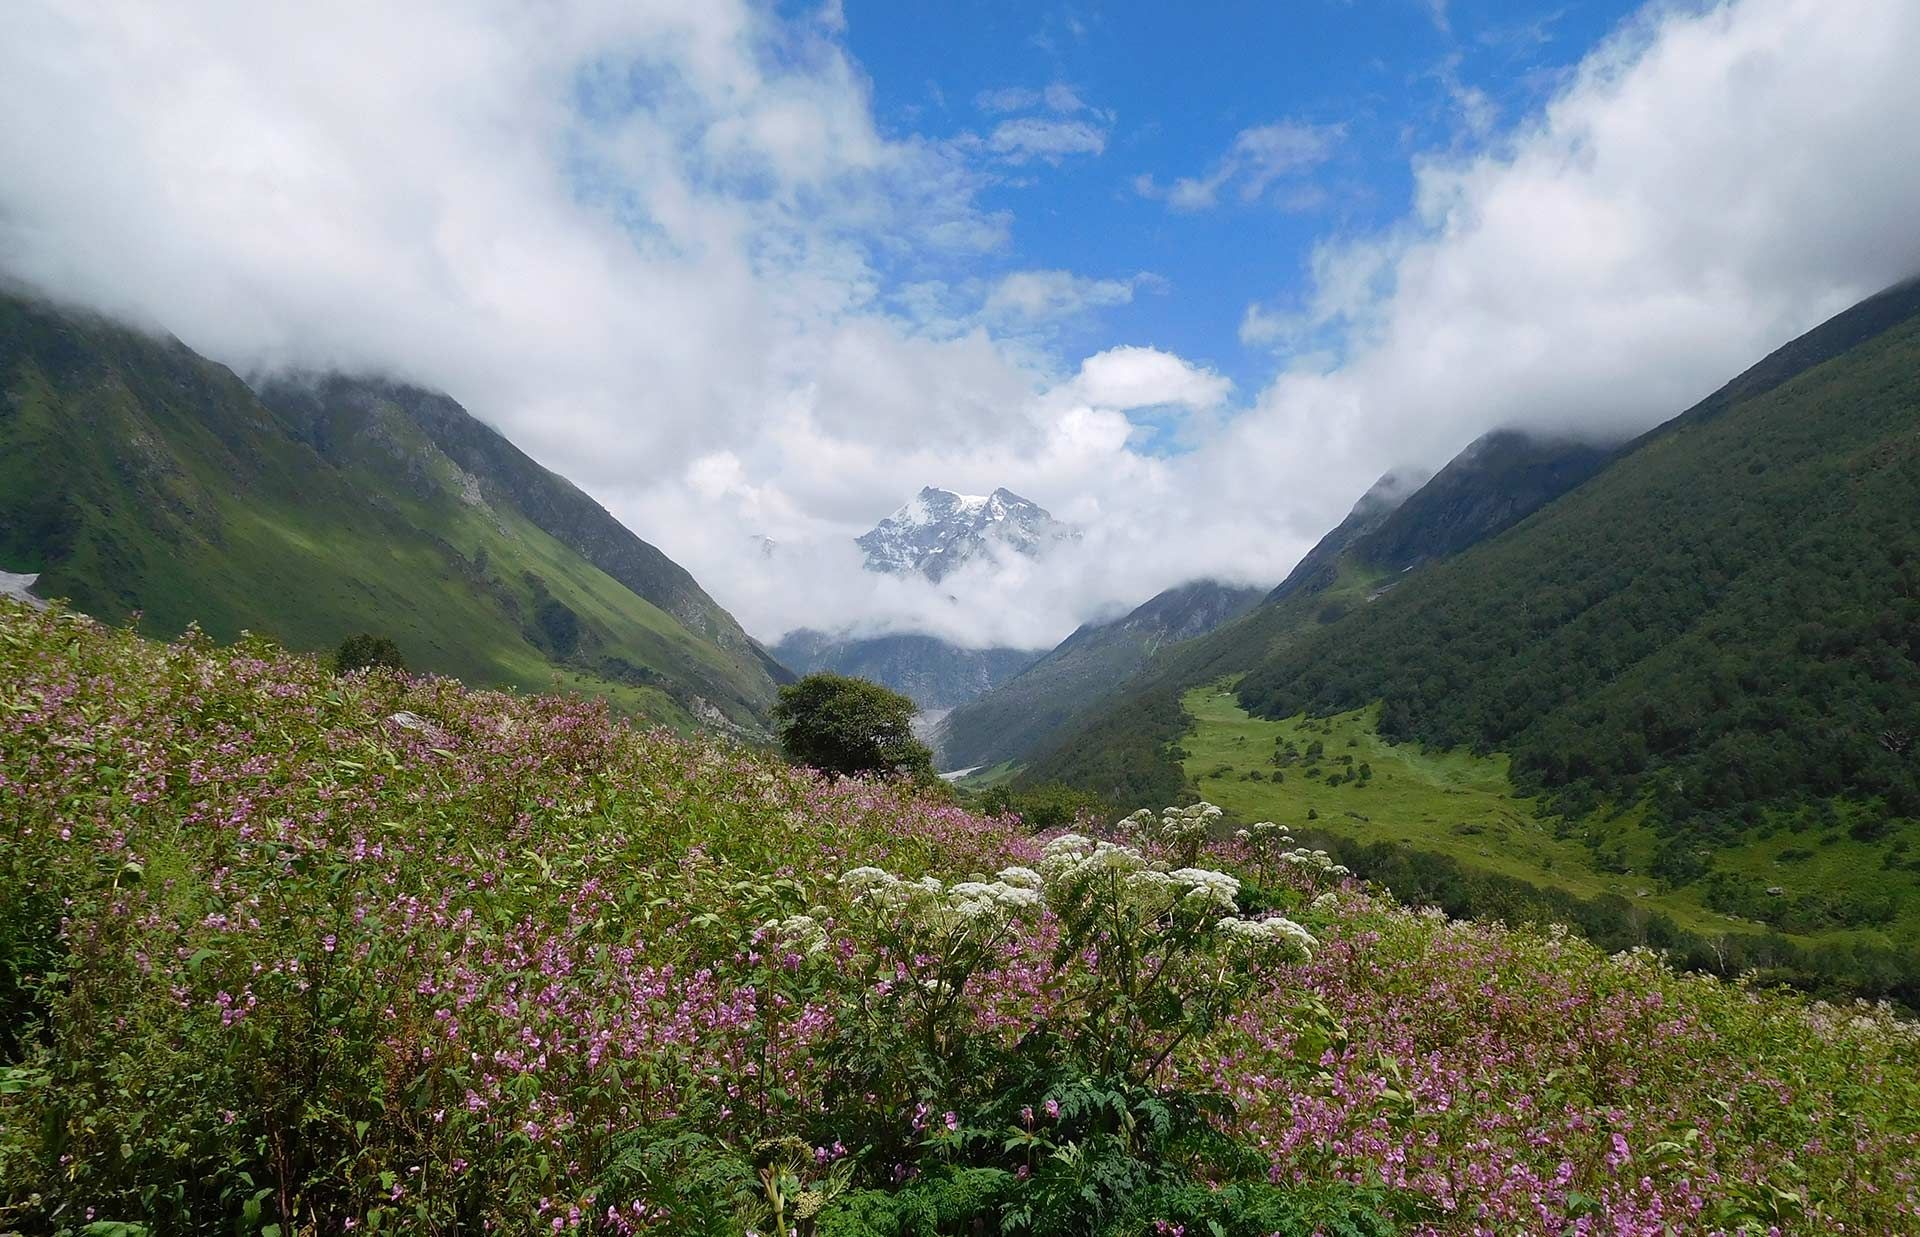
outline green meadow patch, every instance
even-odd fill
[[[1920,941],[1920,865],[1920,839],[1909,829],[1864,841],[1854,835],[1861,816],[1839,815],[1819,827],[1798,819],[1774,822],[1708,854],[1709,875],[1678,885],[1654,875],[1661,840],[1639,808],[1600,811],[1572,822],[1553,815],[1514,787],[1506,755],[1430,750],[1386,741],[1377,732],[1378,706],[1321,717],[1258,718],[1241,709],[1230,682],[1193,689],[1182,698],[1193,728],[1178,742],[1185,774],[1201,795],[1247,820],[1266,819],[1363,843],[1387,842],[1450,858],[1461,865],[1589,899],[1614,895],[1645,906],[1700,934],[1758,933],[1769,926],[1762,916],[1779,915],[1783,934],[1812,945],[1865,942],[1904,947]],[[1894,914],[1869,928],[1834,923],[1834,915],[1794,921],[1789,912],[1798,899],[1814,907],[1830,899],[1861,898],[1864,892],[1891,900]]]

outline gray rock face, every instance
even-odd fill
[[[999,551],[1039,556],[1055,545],[1079,539],[1079,531],[1054,519],[1045,509],[1001,487],[988,496],[972,496],[927,486],[911,501],[856,540],[865,553],[868,570],[896,574],[918,574],[937,582],[968,561]]]

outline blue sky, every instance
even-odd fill
[[[1571,66],[1637,6],[1614,0],[1571,0],[1557,5],[1453,0],[1441,10],[1419,0],[1300,0],[1290,3],[1119,3],[1042,6],[1010,0],[977,3],[847,0],[845,44],[871,80],[877,121],[888,133],[951,139],[1023,118],[1087,126],[1101,135],[1103,150],[999,167],[979,196],[982,206],[1011,214],[1011,247],[985,265],[1066,270],[1097,279],[1127,280],[1144,271],[1166,282],[1137,285],[1130,303],[1108,307],[1062,334],[1068,351],[1117,341],[1156,346],[1218,369],[1250,394],[1275,368],[1267,349],[1242,345],[1236,334],[1250,302],[1286,308],[1302,299],[1309,254],[1317,241],[1385,229],[1408,211],[1414,157],[1484,142],[1538,106]],[[1324,135],[1325,158],[1276,178],[1253,202],[1242,199],[1245,180],[1223,186],[1216,206],[1184,210],[1138,191],[1135,181],[1144,174],[1161,186],[1216,173],[1241,131],[1269,125],[1301,126]],[[1007,108],[1017,93],[1043,95],[1049,85],[1072,92],[1063,110],[1040,98]],[[911,258],[898,275],[912,279]]]

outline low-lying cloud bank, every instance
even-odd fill
[[[446,389],[682,561],[758,635],[799,625],[929,630],[967,644],[1050,645],[1078,623],[1198,574],[1272,582],[1389,466],[1434,465],[1495,425],[1621,437],[1671,415],[1788,337],[1920,265],[1920,7],[1903,0],[1759,0],[1651,7],[1586,59],[1539,112],[1476,150],[1422,159],[1414,212],[1384,235],[1329,238],[1315,257],[1310,296],[1249,306],[1240,342],[1275,353],[1272,381],[1242,393],[1206,367],[1125,340],[1093,357],[1063,356],[1008,324],[1082,303],[1122,303],[1133,284],[1106,272],[980,280],[982,263],[1004,265],[1010,221],[976,201],[998,149],[996,113],[967,141],[885,136],[834,21],[784,21],[736,0],[647,5],[585,0],[543,8],[425,1],[407,7],[88,4],[21,6],[0,51],[0,270],[71,300],[158,325],[242,371],[285,365],[376,369]],[[851,539],[926,483],[979,492],[1005,485],[1088,529],[1085,540],[1041,566],[1020,559],[931,585],[863,573]],[[1032,162],[1098,157],[1111,124],[1060,106],[1098,138],[1020,146]]]

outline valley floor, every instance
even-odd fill
[[[1181,740],[1186,775],[1202,796],[1248,821],[1266,819],[1363,843],[1388,842],[1453,859],[1462,865],[1589,899],[1614,894],[1704,936],[1760,933],[1766,924],[1709,906],[1704,881],[1674,889],[1647,874],[1659,840],[1637,809],[1565,821],[1514,788],[1504,755],[1478,757],[1462,751],[1432,752],[1388,742],[1376,733],[1377,707],[1320,718],[1261,719],[1241,709],[1228,680],[1189,691],[1183,702],[1194,726]],[[1868,888],[1892,895],[1898,908],[1892,921],[1872,927],[1786,933],[1806,943],[1870,942],[1911,947],[1920,943],[1920,880],[1901,862],[1913,840],[1895,836],[1862,843],[1836,825],[1813,835],[1784,830],[1752,836],[1714,856],[1715,868],[1753,888],[1780,890],[1776,897],[1840,898]],[[1348,777],[1364,767],[1370,777]]]

